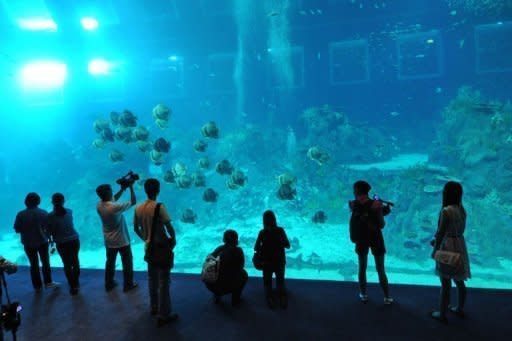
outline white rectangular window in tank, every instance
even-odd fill
[[[304,46],[293,46],[289,48],[267,48],[270,63],[268,79],[271,88],[281,89],[294,88],[299,88],[304,87],[305,83],[304,78]]]
[[[184,95],[184,76],[183,57],[175,54],[170,54],[166,56],[158,58],[153,58],[150,63],[149,78],[148,82],[143,82],[149,91],[151,97],[160,100],[182,98]]]
[[[329,44],[329,50],[330,64],[329,68],[331,84],[343,84],[364,83],[369,81],[370,77],[369,48],[367,39],[357,39],[359,40],[354,40],[338,42],[333,42]]]
[[[443,48],[441,35],[438,30],[433,30],[428,32],[421,32],[398,35],[396,42],[397,46],[398,68],[398,78],[402,80],[412,79],[433,78],[442,76],[444,72]]]
[[[512,71],[512,22],[499,22],[495,24],[481,25],[475,27],[476,68],[476,73],[503,72]]]
[[[234,78],[235,66],[235,61],[236,55],[233,53],[221,53],[208,56],[208,66],[207,83],[209,92],[214,93],[230,93],[235,92],[235,82]]]

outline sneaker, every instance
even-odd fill
[[[76,296],[78,293],[79,292],[79,288],[70,288],[69,292],[71,296]]]
[[[135,282],[128,286],[125,286],[123,290],[125,293],[135,289],[138,287],[138,283]]]
[[[47,283],[44,285],[45,289],[54,289],[59,288],[60,284],[61,283],[55,282],[49,282],[51,283]]]
[[[115,280],[114,282],[105,286],[105,288],[106,292],[110,292],[111,291],[118,286],[118,284]]]
[[[465,316],[464,311],[455,306],[449,306],[449,311],[454,314],[460,318],[465,318]]]
[[[434,311],[430,313],[430,317],[443,323],[447,323],[448,321],[446,317],[447,316],[442,316],[440,312],[438,311]]]
[[[173,322],[177,320],[179,316],[175,313],[171,313],[170,315],[164,318],[158,318],[157,321],[157,327],[161,327],[165,325]]]
[[[389,305],[393,304],[394,300],[393,298],[389,297],[385,297],[384,299],[384,303],[385,305]]]
[[[368,296],[369,295],[365,294],[360,293],[359,296],[360,299],[362,303],[367,303],[368,301]]]

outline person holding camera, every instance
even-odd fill
[[[442,207],[439,217],[437,230],[432,244],[433,248],[432,257],[436,262],[436,274],[440,277],[442,286],[439,311],[431,312],[431,317],[442,322],[447,322],[446,313],[449,311],[460,317],[464,317],[464,306],[466,298],[466,287],[464,281],[471,277],[470,264],[464,234],[466,223],[466,212],[462,203],[463,189],[461,183],[451,181],[446,183],[443,190]],[[450,298],[451,284],[452,280],[455,282],[458,294],[458,302],[457,306],[450,306]]]
[[[16,217],[14,225],[15,232],[20,234],[22,243],[30,264],[30,271],[33,288],[37,291],[41,290],[44,282],[45,288],[53,288],[58,287],[58,283],[52,281],[49,252],[49,238],[47,234],[48,217],[48,213],[44,210],[38,207],[41,201],[40,196],[36,193],[29,193],[26,197],[25,201],[26,209],[19,212]],[[39,261],[42,263],[43,282],[41,279]]]
[[[134,229],[136,233],[145,243],[145,259],[148,264],[148,278],[150,302],[150,309],[151,315],[157,315],[157,326],[159,327],[174,321],[178,318],[177,314],[172,312],[170,293],[170,273],[174,263],[174,254],[173,250],[176,245],[176,238],[169,214],[166,208],[163,204],[157,202],[157,198],[160,192],[160,182],[156,179],[147,179],[144,184],[144,188],[148,198],[145,202],[140,205],[135,209],[134,220]]]
[[[393,298],[390,297],[389,291],[388,280],[385,271],[384,262],[384,258],[386,251],[382,230],[385,225],[384,216],[390,213],[390,204],[383,205],[379,199],[369,199],[369,193],[372,187],[365,181],[360,180],[354,183],[353,190],[355,200],[349,202],[349,206],[351,210],[350,227],[350,237],[352,242],[355,243],[355,251],[358,256],[359,268],[359,272],[358,276],[360,289],[359,299],[364,303],[368,302],[367,289],[367,281],[366,274],[368,259],[368,253],[370,248],[374,257],[380,284],[384,293],[384,304],[389,305],[393,303]]]
[[[101,219],[106,250],[105,285],[106,292],[109,292],[118,285],[114,278],[117,255],[119,252],[122,261],[124,282],[124,292],[127,292],[139,286],[133,281],[133,259],[129,235],[125,218],[123,213],[136,204],[136,197],[133,187],[135,180],[131,178],[124,181],[121,181],[125,178],[118,180],[121,188],[114,196],[111,185],[104,184],[97,187],[96,192],[101,201],[97,205],[97,211]],[[130,201],[122,203],[117,202],[128,187],[130,191]]]
[[[10,262],[1,256],[0,257],[0,305],[1,309],[0,322],[0,341],[3,341],[4,319],[5,321],[5,327],[8,331],[10,329],[15,335],[16,330],[19,325],[19,314],[17,310],[19,303],[15,302],[9,302],[9,297],[7,293],[6,294],[8,298],[8,305],[6,306],[3,305],[3,286],[7,291],[7,283],[5,282],[5,278],[4,273],[10,275],[17,272],[17,268],[16,264]]]
[[[55,243],[58,252],[61,257],[69,287],[69,291],[72,296],[77,295],[80,287],[79,283],[80,267],[78,254],[79,254],[80,245],[79,236],[74,227],[72,211],[64,207],[65,199],[63,194],[59,193],[55,193],[52,197],[53,211],[49,213],[48,220],[48,231],[50,236],[51,244]]]
[[[216,281],[209,283],[205,282],[206,287],[214,294],[214,302],[219,304],[221,296],[231,294],[231,302],[234,307],[240,304],[241,296],[243,290],[248,280],[248,276],[247,272],[244,268],[245,264],[245,258],[243,250],[238,245],[238,235],[236,231],[232,230],[225,230],[223,237],[224,244],[218,247],[209,255],[207,259],[213,259],[217,261],[218,271]]]

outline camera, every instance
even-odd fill
[[[0,319],[1,324],[6,331],[16,332],[21,323],[21,316],[20,311],[21,313],[22,308],[19,302],[12,302],[1,306]]]
[[[14,340],[17,330],[21,323],[21,313],[22,308],[19,302],[11,301],[9,296],[7,284],[5,278],[5,273],[10,274],[17,272],[17,266],[13,263],[9,262],[2,257],[0,257],[0,295],[5,288],[5,292],[7,299],[7,304],[0,306],[0,328],[4,328],[6,331],[10,331],[13,335]]]
[[[137,181],[140,179],[139,175],[133,172],[134,171],[129,171],[126,175],[117,180],[116,183],[120,185],[122,188],[126,188],[131,186]]]
[[[6,273],[9,275],[14,273],[17,272],[17,268],[16,264],[10,262],[5,259],[6,258],[0,257],[0,274]]]
[[[389,201],[383,200],[377,195],[373,195],[373,200],[380,202],[382,205],[383,203],[382,211],[384,216],[386,216],[390,214],[391,212],[391,206],[392,208],[395,204],[394,203]]]

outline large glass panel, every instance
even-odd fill
[[[141,176],[134,186],[138,205],[145,201],[144,181],[154,177],[162,183],[159,200],[165,204],[178,237],[175,272],[198,273],[206,256],[222,243],[223,232],[228,228],[237,230],[250,275],[259,275],[250,262],[265,210],[274,210],[292,245],[286,252],[288,276],[296,278],[357,281],[357,256],[349,232],[354,181],[365,179],[373,186],[370,195],[394,203],[382,232],[386,250],[386,268],[391,283],[439,285],[430,243],[435,236],[443,203],[444,185],[449,181],[461,182],[464,190],[462,202],[467,216],[464,234],[472,276],[467,284],[476,287],[512,288],[512,251],[510,247],[512,219],[512,9],[509,1],[394,0],[390,1],[301,0],[141,1],[92,1],[87,8],[79,1],[68,1],[63,7],[47,1],[3,1],[0,7],[0,208],[0,255],[27,266],[28,261],[14,223],[29,192],[40,194],[42,210],[53,211],[52,194],[63,193],[81,240],[80,261],[84,268],[104,268],[105,247],[102,223],[97,212],[97,186],[108,183],[117,191],[116,181],[131,170]],[[124,212],[136,270],[145,270],[144,243],[133,231],[134,207]],[[369,281],[378,281],[374,266],[368,267]],[[52,266],[61,266],[60,256],[51,255]],[[461,243],[462,230],[449,232]],[[44,26],[34,31],[18,23]],[[128,202],[128,192],[119,201]]]

